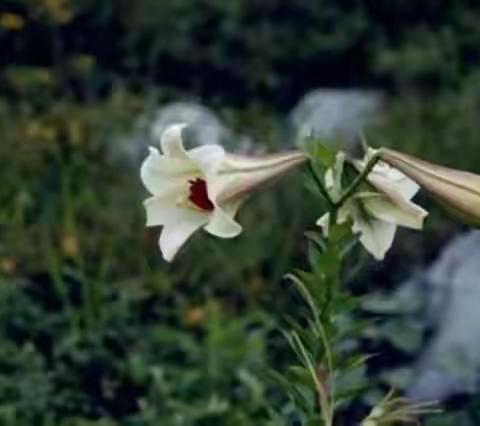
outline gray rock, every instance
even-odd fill
[[[381,117],[384,104],[384,97],[380,92],[359,90],[327,89],[318,89],[309,93],[302,98],[291,114],[290,120],[294,130],[294,138],[296,146],[302,146],[306,138],[311,136],[340,142],[341,146],[347,149],[353,147],[359,140],[359,136],[366,126],[372,124]]]
[[[436,330],[434,337],[416,365],[415,379],[408,391],[408,395],[415,400],[442,400],[456,393],[464,393],[474,392],[477,387],[480,373],[480,231],[472,231],[454,239],[440,257],[425,273],[421,281],[415,284],[424,286],[423,291],[428,290],[429,302],[425,317],[426,323]]]
[[[253,139],[246,135],[240,135],[235,133],[224,125],[218,117],[208,108],[200,104],[192,102],[177,102],[168,105],[158,110],[153,116],[150,123],[151,133],[154,140],[159,140],[160,136],[167,127],[173,124],[182,122],[189,124],[185,131],[185,136],[191,146],[209,144],[218,144],[223,146],[228,150],[238,153],[248,153],[262,151],[262,146],[256,143]]]
[[[173,124],[180,123],[187,123],[188,127],[186,130],[186,134],[190,141],[195,144],[220,144],[224,145],[229,139],[230,133],[223,125],[219,118],[209,109],[202,105],[192,102],[175,102],[159,109],[152,115],[150,124],[153,138],[159,140],[160,136],[167,127]]]
[[[381,376],[390,386],[399,387],[398,373],[402,372],[403,382],[402,387],[411,399],[420,401],[443,400],[457,393],[473,393],[478,387],[480,375],[480,297],[480,231],[472,231],[457,237],[448,244],[440,256],[429,268],[416,268],[409,279],[390,295],[378,294],[370,295],[363,300],[362,307],[369,312],[389,316],[388,321],[379,323],[366,328],[364,332],[365,337],[388,342],[401,351],[417,357],[413,364],[397,370],[389,370]],[[433,337],[425,344],[425,330],[433,330]]]
[[[114,157],[126,159],[136,167],[140,165],[147,153],[148,145],[157,145],[161,135],[168,126],[178,123],[185,123],[189,125],[184,131],[187,146],[193,147],[197,145],[212,144],[220,144],[230,151],[242,153],[262,152],[262,146],[256,143],[248,136],[235,134],[229,129],[223,125],[221,121],[211,110],[204,106],[193,102],[176,102],[159,108],[151,112],[144,113],[138,120],[135,127],[130,134],[119,138],[114,145]]]

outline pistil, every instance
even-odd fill
[[[193,204],[200,209],[204,211],[210,211],[214,210],[214,206],[212,202],[208,197],[207,186],[206,181],[200,178],[196,178],[189,181],[189,193],[188,200]]]

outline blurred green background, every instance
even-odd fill
[[[285,117],[303,95],[315,88],[367,88],[385,92],[387,105],[383,120],[365,131],[371,144],[393,146],[444,164],[479,172],[480,98],[480,5],[477,1],[405,0],[59,0],[0,0],[0,424],[8,426],[219,425],[267,425],[269,406],[287,403],[262,374],[263,365],[281,367],[291,356],[278,329],[278,318],[285,312],[295,313],[295,297],[282,277],[293,267],[303,266],[306,247],[303,231],[311,228],[322,210],[306,199],[301,176],[287,178],[271,192],[255,197],[239,215],[246,232],[236,241],[219,241],[199,232],[173,265],[164,264],[157,247],[158,229],[145,229],[142,201],[146,194],[139,180],[138,165],[122,153],[120,145],[144,115],[169,102],[194,99],[208,106],[232,129],[252,136],[272,149],[280,149]],[[439,247],[463,228],[434,209],[425,233],[400,232],[391,254],[382,265],[367,261],[367,270],[350,283],[355,293],[366,294],[374,288],[391,289],[408,275],[411,262],[424,263],[437,256]],[[452,419],[443,424],[474,424],[475,402],[470,398],[447,409]],[[386,336],[368,341],[367,347],[383,350]],[[373,365],[369,374],[375,378],[382,367]],[[390,359],[402,359],[388,344]]]

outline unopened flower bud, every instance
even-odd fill
[[[476,226],[480,226],[480,176],[472,173],[453,169],[430,163],[412,156],[391,149],[381,148],[380,153],[382,160],[401,171],[413,180],[429,193],[442,205],[448,210],[460,218],[466,223]]]

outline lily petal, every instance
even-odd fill
[[[400,171],[385,164],[386,167],[379,166],[379,168],[375,167],[369,175],[367,179],[374,187],[383,187],[387,186],[398,193],[403,199],[412,199],[419,190],[419,185]],[[385,170],[381,170],[382,167]]]
[[[329,233],[330,221],[330,213],[326,213],[323,215],[317,220],[316,225],[321,227],[322,228],[322,232],[325,237],[328,237]]]
[[[231,198],[224,202],[218,205],[229,217],[233,219],[235,216],[238,210],[241,206],[248,198],[249,194],[245,194],[245,195],[237,197],[238,198]]]
[[[423,223],[425,218],[428,214],[428,212],[410,201],[400,199],[394,202],[385,195],[376,193],[363,193],[357,194],[356,198],[361,199],[363,206],[369,214],[378,219],[397,225],[419,230],[423,228]]]
[[[193,149],[188,152],[188,156],[191,160],[195,162],[199,168],[204,174],[208,176],[208,175],[216,172],[221,165],[222,160],[224,159],[226,154],[224,148],[218,145],[205,145]]]
[[[411,199],[419,191],[419,185],[399,170],[380,160],[371,171],[367,177],[367,181],[375,187],[382,190],[387,187],[398,193],[399,196],[404,199]],[[359,172],[363,171],[369,162],[375,155],[379,155],[380,151],[369,148],[366,157],[362,160],[356,160],[352,162]]]
[[[181,247],[190,237],[193,233],[204,225],[207,219],[205,216],[199,216],[187,219],[185,218],[178,218],[177,222],[164,226],[160,235],[159,244],[163,257],[167,262],[171,262]]]
[[[150,147],[150,151],[149,155],[142,164],[140,172],[140,176],[143,183],[149,192],[154,195],[160,195],[171,192],[173,189],[184,185],[188,178],[194,174],[196,170],[195,164],[189,160],[183,160],[175,158],[171,159],[161,155],[159,151],[154,147]]]
[[[344,171],[346,156],[344,152],[341,151],[336,154],[336,161],[333,167],[326,172],[325,181],[327,188],[331,193],[332,198],[336,201],[341,197],[342,191],[342,179]]]
[[[161,196],[156,196],[149,198],[144,201],[144,206],[146,210],[147,219],[146,223],[146,227],[166,225],[173,225],[180,221],[196,221],[203,217],[205,224],[208,219],[208,214],[196,210],[183,208],[177,205],[177,202],[179,197],[175,191],[172,192]]]
[[[242,226],[237,222],[232,217],[219,207],[216,207],[211,214],[208,224],[203,228],[208,232],[213,235],[222,238],[233,238],[239,235],[242,231]]]
[[[187,126],[185,123],[170,125],[162,134],[160,143],[164,155],[171,158],[186,159],[188,158],[187,153],[183,145],[182,133],[184,128]]]
[[[360,234],[360,241],[367,250],[378,260],[383,260],[387,251],[389,250],[393,243],[396,230],[396,225],[387,222],[363,215],[359,210],[353,217],[353,221],[352,232]]]

